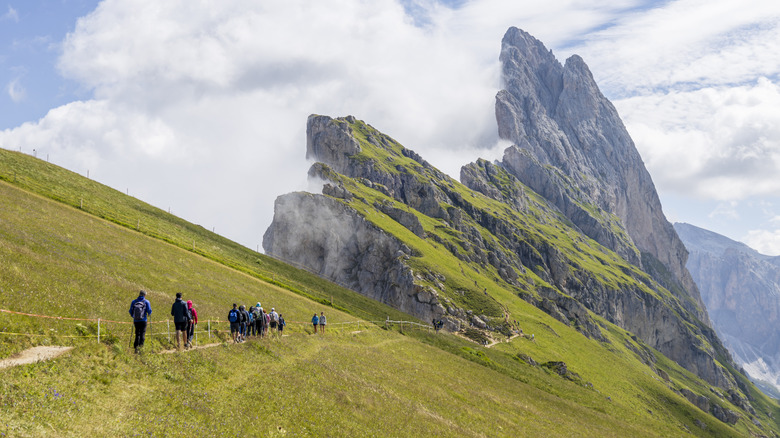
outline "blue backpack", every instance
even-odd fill
[[[231,310],[230,310],[228,318],[229,322],[233,323],[238,321],[238,311],[237,313],[236,309],[233,309]]]

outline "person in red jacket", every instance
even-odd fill
[[[187,300],[187,304],[192,316],[189,322],[188,333],[188,341],[189,347],[192,347],[192,341],[194,336],[195,326],[198,322],[198,315],[196,309],[195,309],[191,300]]]

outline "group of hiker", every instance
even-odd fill
[[[194,336],[195,328],[198,322],[198,314],[191,300],[183,301],[181,292],[176,294],[176,299],[172,305],[171,314],[174,320],[177,346],[177,349],[181,350],[183,345],[185,349],[192,347],[192,341]],[[136,354],[144,344],[146,328],[148,323],[148,318],[152,313],[151,303],[146,297],[146,292],[141,290],[138,297],[131,302],[129,313],[133,317],[135,329],[135,339],[133,344]]]
[[[267,313],[259,301],[255,306],[246,307],[235,303],[228,313],[228,320],[233,343],[245,342],[249,336],[264,337],[269,334],[281,335],[286,325],[284,317],[273,308]],[[171,309],[176,333],[176,342],[178,350],[191,348],[196,326],[198,322],[198,314],[191,300],[185,302],[182,298],[182,293],[178,292]],[[146,297],[146,292],[141,290],[138,297],[131,302],[129,312],[134,321],[135,333],[134,347],[136,354],[142,346],[143,348],[148,320],[152,312],[151,304]],[[324,333],[327,321],[323,311],[319,316],[315,313],[312,319],[315,333]]]
[[[286,325],[283,315],[276,312],[275,307],[269,312],[262,308],[260,301],[255,306],[251,306],[247,309],[242,305],[233,304],[233,308],[229,311],[228,316],[232,338],[235,343],[243,342],[250,336],[265,337],[270,331],[272,335],[275,331],[280,337]]]
[[[327,321],[326,317],[322,311],[319,316],[315,312],[311,321],[314,329],[314,333],[317,333],[319,328],[320,333],[324,333],[326,325],[327,325]]]

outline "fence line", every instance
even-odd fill
[[[108,320],[100,318],[79,318],[44,315],[13,311],[6,309],[0,309],[0,312],[31,317],[59,320],[97,322],[97,333],[88,335],[62,335],[55,333],[40,334],[36,333],[20,333],[1,331],[2,335],[37,337],[82,338],[97,338],[97,342],[100,342],[101,332],[101,324],[133,324],[133,322]],[[360,320],[329,323],[325,326],[341,326],[356,325],[360,330],[361,323],[367,328],[371,326],[388,328],[394,324],[399,324],[403,330],[404,325],[431,330],[433,326],[412,321],[398,321],[387,319],[383,321],[370,321]],[[146,335],[150,336],[167,336],[171,340],[170,319],[150,321],[146,324],[166,324],[167,330],[154,332],[150,330]],[[217,329],[212,330],[211,325],[230,323],[226,320],[216,319],[209,319],[202,322],[207,324],[207,330],[195,330],[194,334],[207,334],[211,338],[212,332],[217,333]],[[285,321],[285,325],[298,325],[303,326],[312,325],[312,322],[298,321]],[[103,333],[103,337],[109,336],[115,338],[134,337],[133,332],[129,335],[123,335],[111,333]]]

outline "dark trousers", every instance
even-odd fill
[[[138,348],[144,345],[146,328],[147,328],[147,321],[134,321],[135,329],[135,335],[134,348]]]

